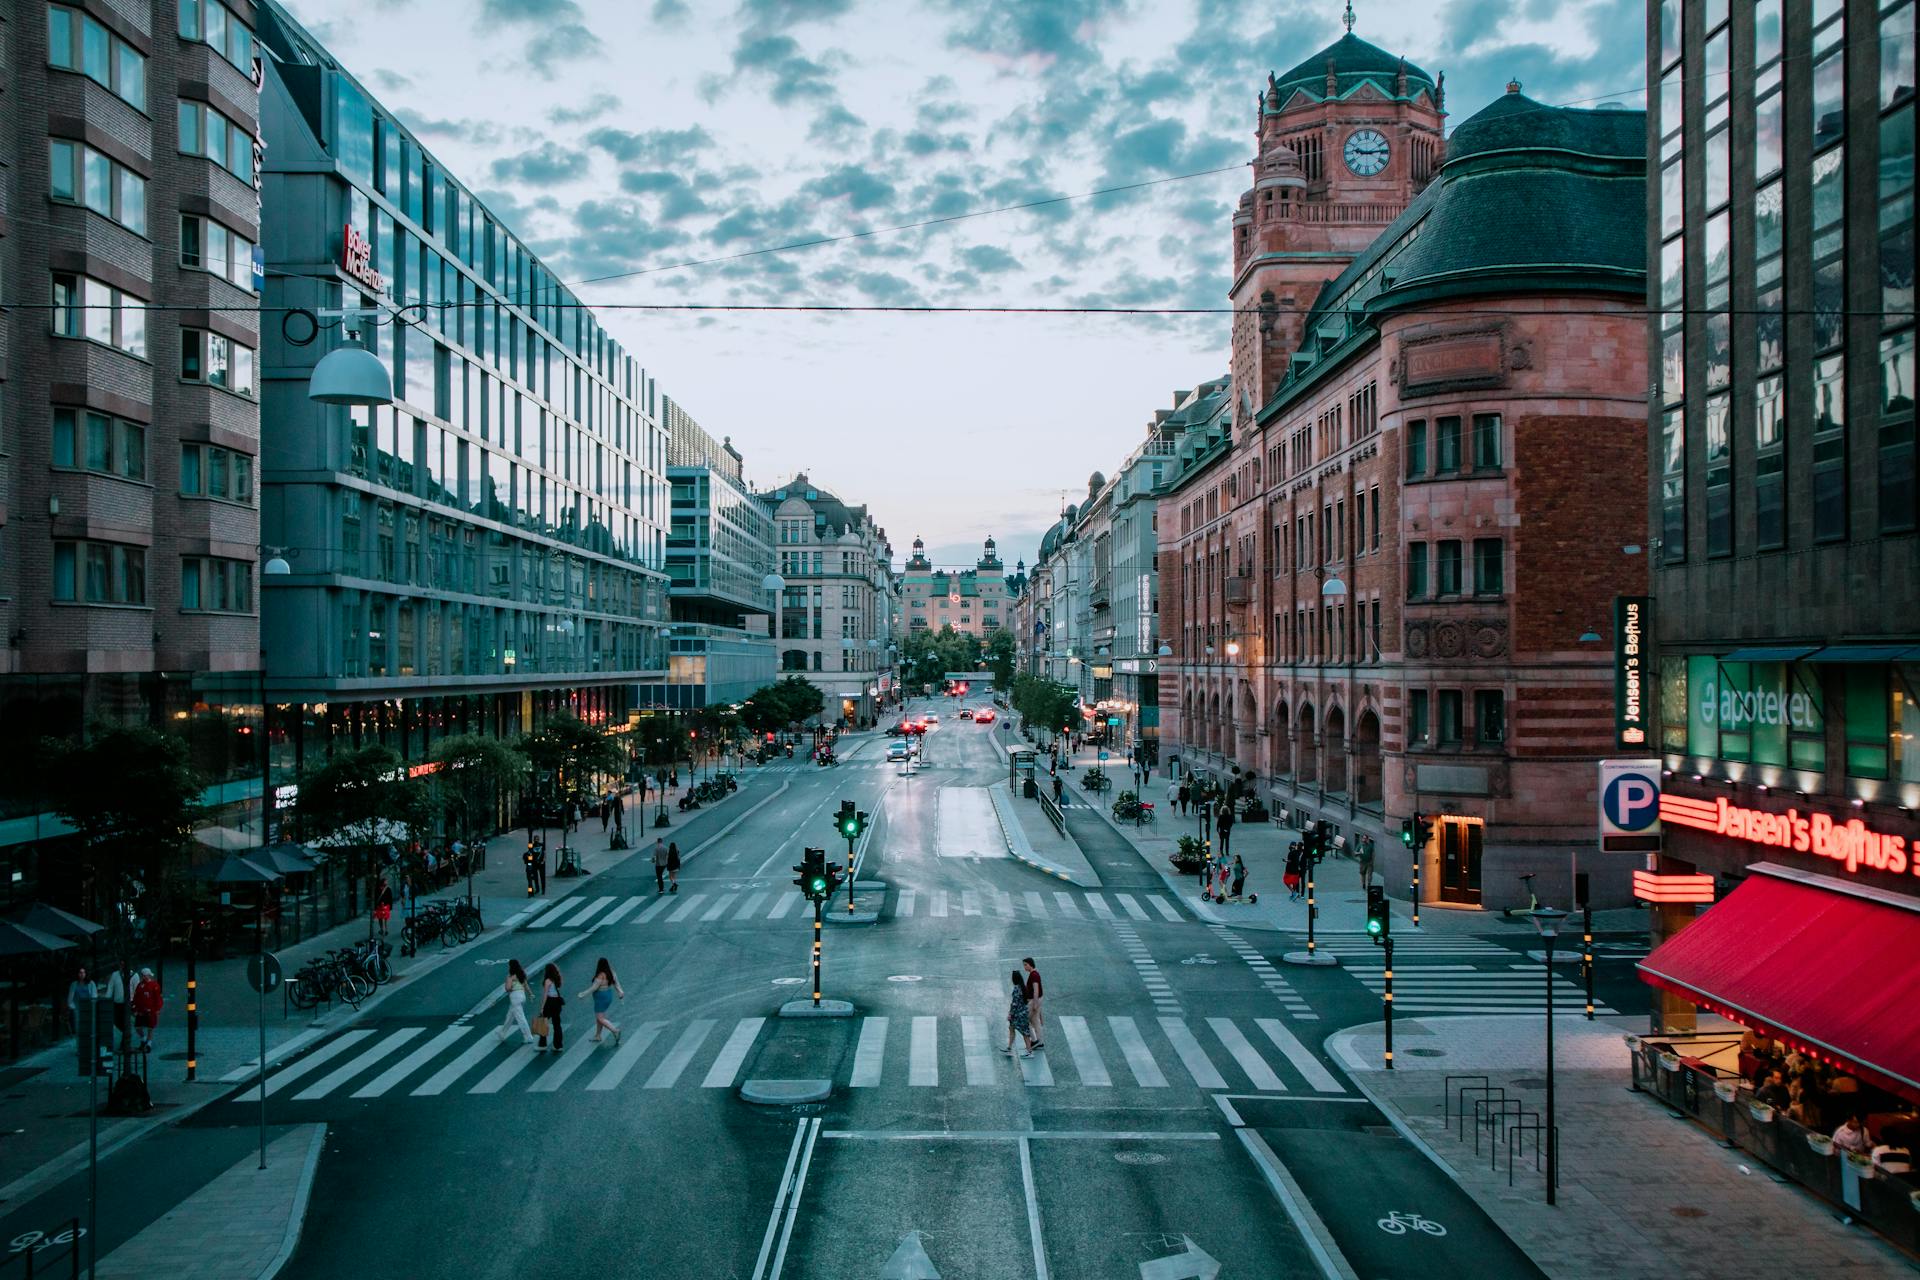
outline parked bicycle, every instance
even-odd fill
[[[1152,802],[1142,801],[1136,792],[1129,790],[1121,793],[1112,806],[1112,812],[1115,820],[1134,823],[1139,825],[1155,822],[1155,808]]]

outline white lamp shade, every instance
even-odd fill
[[[351,406],[375,406],[391,404],[393,398],[391,376],[388,368],[378,357],[354,341],[329,352],[315,367],[310,379],[309,398],[320,403]]]
[[[1170,645],[1162,643],[1157,650],[1157,656],[1164,657],[1169,657],[1173,655],[1173,650]]]
[[[280,556],[274,556],[266,561],[262,567],[263,574],[277,576],[286,575],[291,572],[291,567],[288,561]]]
[[[784,589],[786,583],[783,577],[776,573],[769,573],[763,579],[761,585],[764,591],[775,592]]]
[[[1338,596],[1347,594],[1346,584],[1338,576],[1329,576],[1324,582],[1321,589],[1323,596]]]

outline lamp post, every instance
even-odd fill
[[[1544,942],[1546,989],[1546,1097],[1544,1128],[1546,1175],[1546,1199],[1549,1206],[1557,1204],[1557,1133],[1555,1119],[1553,954],[1554,941],[1568,912],[1549,907],[1535,908],[1528,914]]]

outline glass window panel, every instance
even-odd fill
[[[104,86],[110,83],[110,36],[105,27],[89,16],[83,14],[81,18],[82,38],[82,69],[86,75]]]
[[[1781,56],[1783,37],[1781,11],[1781,0],[1755,0],[1753,20],[1754,24],[1755,66],[1763,66]]]
[[[48,11],[49,61],[52,65],[70,70],[75,68],[73,45],[73,25],[75,11],[54,5]]]
[[[146,479],[146,434],[144,428],[132,423],[121,423],[121,444],[122,452],[120,474],[129,479],[142,480]]]
[[[210,0],[204,7],[204,40],[216,49],[225,50],[227,38],[226,31],[228,17],[224,6],[215,0]]]
[[[1681,127],[1683,118],[1682,78],[1680,68],[1676,67],[1662,78],[1660,85],[1660,121],[1662,138],[1677,134]]]
[[[71,467],[76,465],[76,416],[74,410],[60,409],[55,411],[53,417],[52,458],[54,466]]]
[[[1756,128],[1754,169],[1756,177],[1763,178],[1779,170],[1782,164],[1783,94],[1775,92],[1758,102],[1755,109],[1755,122]]]
[[[1704,100],[1710,104],[1723,100],[1730,92],[1730,32],[1724,30],[1706,40],[1704,46]]]
[[[1760,379],[1756,384],[1755,427],[1755,443],[1757,448],[1764,449],[1780,445],[1784,438],[1784,380],[1780,375]]]
[[[1704,159],[1705,165],[1705,202],[1708,209],[1717,208],[1729,200],[1731,171],[1730,154],[1730,130],[1720,129],[1707,139]]]
[[[121,43],[115,49],[116,73],[115,91],[122,98],[134,106],[144,109],[145,99],[144,57],[129,45]]]
[[[90,210],[112,217],[112,166],[106,157],[90,150],[82,149],[83,189],[83,202]]]
[[[1661,182],[1661,233],[1663,237],[1676,235],[1683,229],[1684,203],[1684,167],[1681,161],[1675,160],[1663,167]]]
[[[1780,252],[1783,243],[1784,215],[1782,182],[1776,180],[1756,190],[1754,212],[1754,251],[1756,258],[1764,258]]]
[[[1676,330],[1663,336],[1662,343],[1661,382],[1663,403],[1675,404],[1685,400],[1685,354],[1684,331]]]
[[[1880,224],[1884,229],[1912,219],[1912,196],[1914,184],[1914,110],[1910,107],[1889,113],[1880,124],[1879,194],[1882,201],[1900,201],[1895,207],[1883,208]]]
[[[1704,225],[1703,251],[1708,283],[1724,282],[1730,278],[1729,239],[1730,215],[1724,211],[1707,219]]]
[[[49,144],[50,167],[50,191],[55,198],[71,201],[77,199],[77,189],[75,181],[76,148],[73,143],[53,139]]]
[[[1668,66],[1682,54],[1680,0],[1660,0],[1659,9],[1661,40],[1661,67]]]
[[[1826,255],[1814,270],[1813,338],[1815,351],[1823,351],[1840,344],[1844,340],[1845,300],[1845,262],[1838,254]],[[1837,231],[1815,243],[1817,251],[1827,241],[1840,242],[1840,235]]]
[[[1845,81],[1844,66],[1845,52],[1842,48],[1821,59],[1814,68],[1812,110],[1814,132],[1812,145],[1816,150],[1841,139],[1845,131],[1845,108],[1844,99]]]
[[[1725,312],[1717,312],[1706,317],[1704,328],[1705,350],[1705,383],[1708,388],[1725,387],[1730,380],[1731,340],[1731,316]]]
[[[104,415],[89,413],[85,419],[86,450],[85,465],[89,471],[105,472],[112,470],[112,445],[113,433],[112,420]]]
[[[1684,278],[1685,242],[1683,238],[1677,237],[1663,245],[1661,256],[1661,306],[1672,307],[1680,305],[1684,298]]]
[[[202,474],[202,450],[196,445],[183,445],[181,454],[180,475],[180,489],[183,494],[196,495],[203,493]]]
[[[131,354],[144,358],[147,353],[147,330],[144,304],[135,299],[120,295],[118,320],[120,335],[120,346]]]
[[[130,170],[121,169],[117,171],[118,189],[118,220],[130,230],[144,235],[146,231],[145,180]]]
[[[113,292],[107,284],[88,278],[83,278],[82,284],[83,306],[83,334],[89,339],[111,345],[114,339]]]
[[[1879,84],[1880,104],[1883,109],[1913,98],[1915,83],[1915,5],[1907,4],[1882,18],[1880,30],[1880,75]]]

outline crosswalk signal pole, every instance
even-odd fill
[[[822,935],[824,902],[815,898],[814,905],[814,932],[812,948],[812,1001],[815,1008],[819,1008],[821,1003]]]
[[[1385,954],[1383,997],[1384,1025],[1384,1067],[1388,1070],[1394,1069],[1393,1052],[1393,1015],[1394,945],[1389,931],[1383,934],[1382,944]]]
[[[1588,1021],[1594,1020],[1596,1011],[1595,990],[1595,962],[1593,942],[1592,912],[1589,897],[1589,883],[1586,873],[1575,873],[1576,894],[1582,911],[1583,923],[1583,942],[1582,965],[1585,983],[1585,1016]]]
[[[1393,1070],[1393,941],[1391,935],[1391,912],[1383,885],[1369,885],[1367,890],[1366,929],[1373,941],[1384,949],[1383,985],[1384,1069]]]

